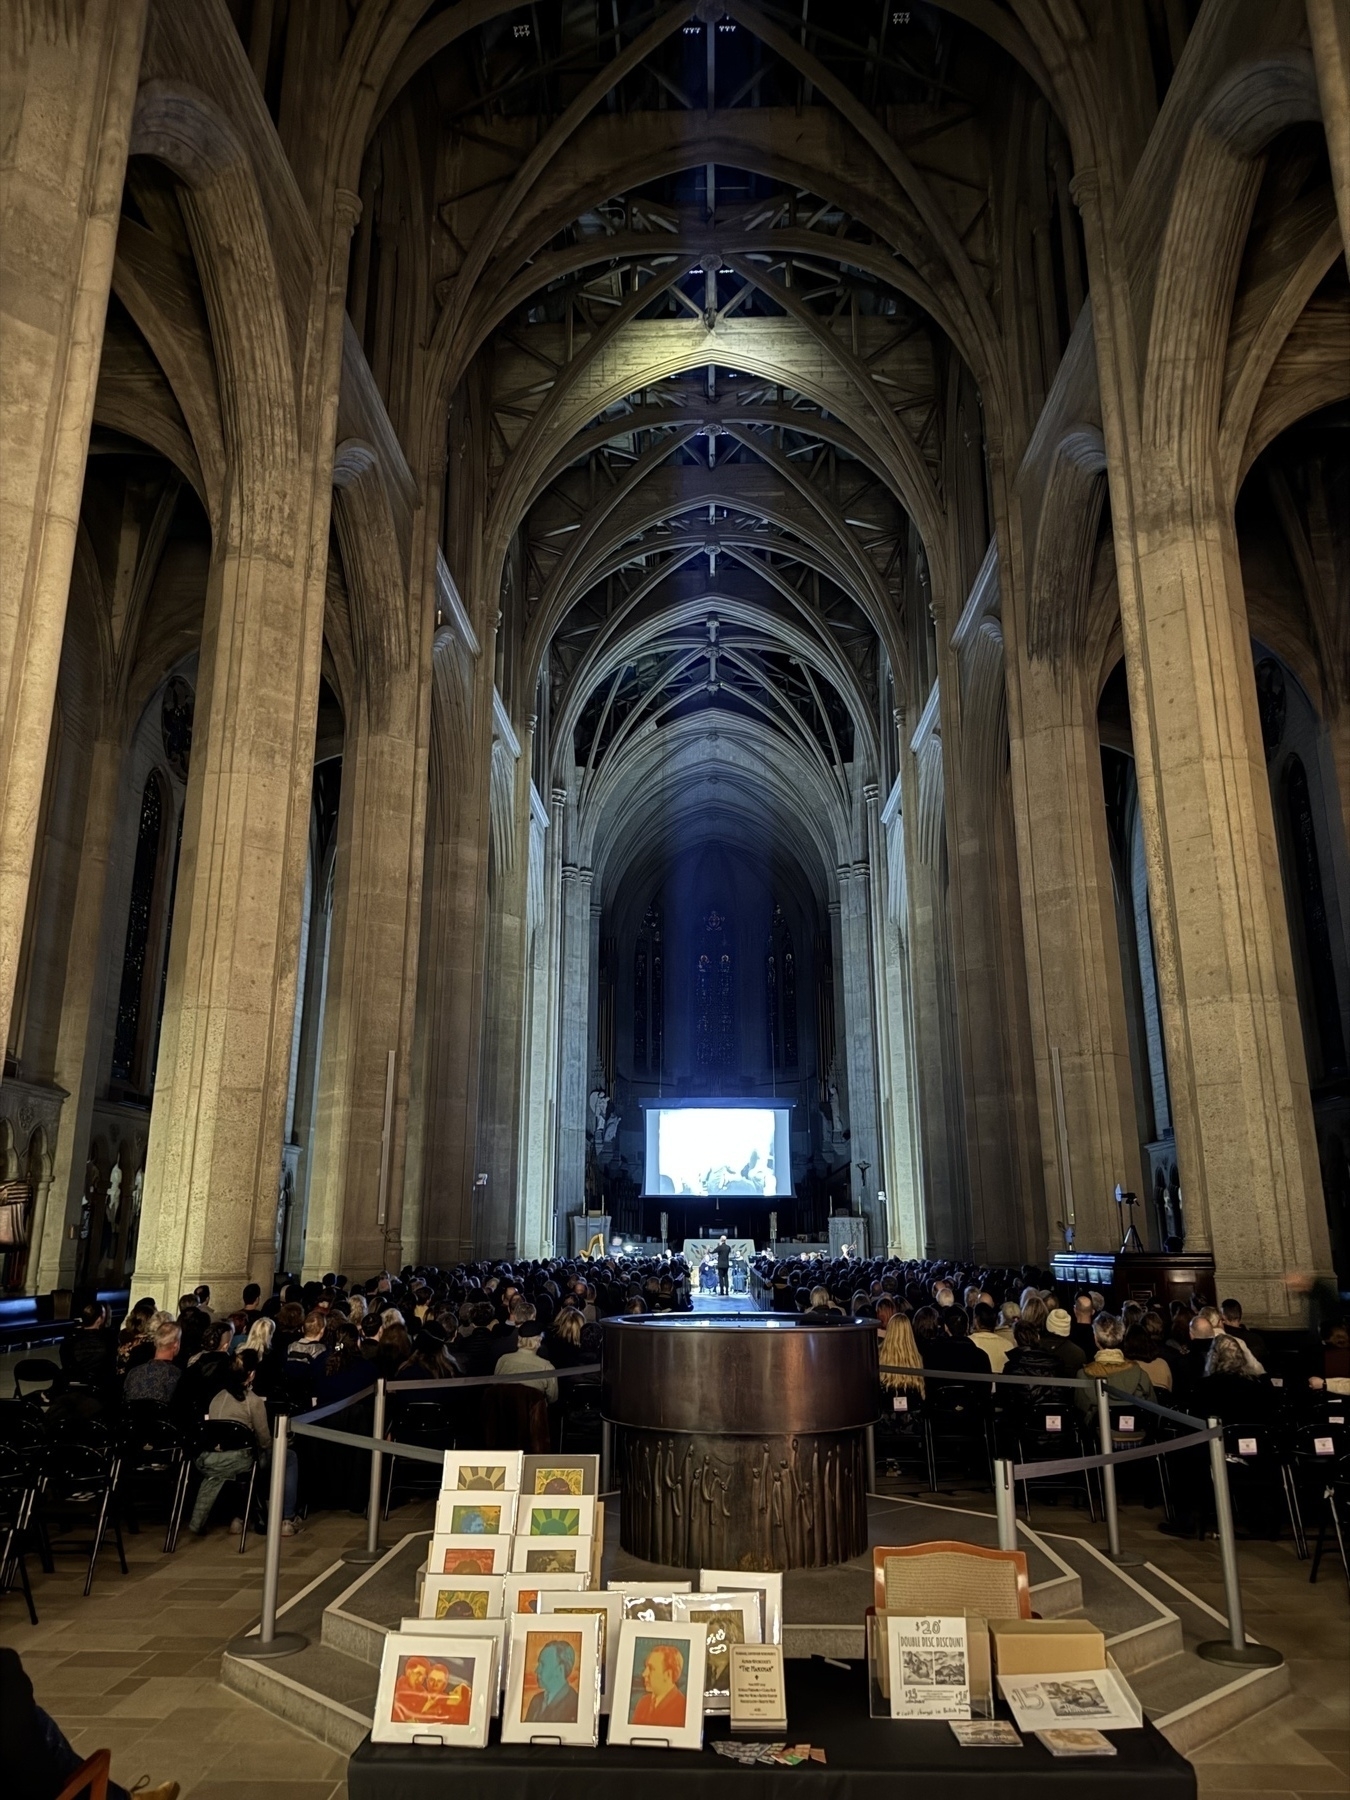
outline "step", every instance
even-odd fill
[[[1279,1699],[1289,1689],[1288,1669],[1241,1671],[1197,1657],[1196,1643],[1225,1635],[1226,1625],[1213,1609],[1151,1563],[1119,1568],[1096,1545],[1073,1533],[1038,1531],[1019,1521],[1019,1543],[1028,1557],[1033,1609],[1040,1617],[1088,1616],[1101,1625],[1111,1654],[1134,1688],[1149,1718],[1183,1755]],[[369,1569],[336,1562],[277,1613],[279,1629],[298,1632],[309,1640],[303,1651],[266,1662],[227,1654],[221,1663],[224,1684],[335,1749],[351,1752],[370,1728],[384,1636],[415,1610],[416,1574],[426,1555],[429,1531],[405,1531]],[[784,1584],[784,1647],[788,1657],[864,1655],[862,1616],[872,1597],[871,1553],[833,1570],[788,1572]],[[998,1540],[994,1515],[925,1501],[872,1496],[869,1503],[871,1543],[915,1543],[952,1538],[993,1546]],[[650,1580],[654,1587],[683,1573],[640,1562],[619,1548],[616,1530],[606,1539],[605,1578]],[[420,1509],[409,1508],[409,1519],[426,1516]]]

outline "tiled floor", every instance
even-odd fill
[[[112,1549],[104,1550],[91,1598],[82,1597],[83,1561],[60,1557],[55,1576],[33,1570],[40,1625],[30,1628],[16,1596],[7,1597],[0,1612],[0,1639],[20,1649],[38,1696],[80,1751],[110,1746],[115,1778],[128,1785],[142,1774],[181,1781],[185,1800],[343,1800],[345,1758],[218,1685],[220,1648],[257,1618],[263,1547],[254,1539],[243,1558],[220,1528],[203,1541],[185,1536],[173,1558],[161,1555],[162,1534],[147,1521],[142,1534],[126,1539],[130,1574],[121,1576]],[[1326,1561],[1316,1587],[1287,1544],[1243,1543],[1240,1554],[1249,1629],[1288,1656],[1294,1690],[1287,1698],[1195,1754],[1201,1800],[1227,1795],[1253,1800],[1350,1793],[1350,1609],[1338,1564]],[[1123,1541],[1213,1605],[1223,1607],[1216,1547],[1158,1535],[1153,1514],[1128,1508],[1123,1513]],[[297,1591],[362,1536],[360,1520],[324,1513],[284,1549],[282,1598]],[[1077,1513],[1046,1509],[1035,1521],[1046,1529],[1101,1538]],[[410,1507],[389,1524],[388,1537],[429,1521]],[[988,1495],[959,1498],[958,1504],[988,1507]]]

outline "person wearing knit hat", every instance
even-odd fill
[[[1057,1307],[1046,1316],[1044,1346],[1057,1358],[1062,1375],[1074,1377],[1080,1373],[1087,1359],[1080,1346],[1074,1342],[1070,1334],[1072,1323],[1070,1316],[1063,1308]]]

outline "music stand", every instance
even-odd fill
[[[1120,1247],[1120,1254],[1131,1250],[1143,1253],[1144,1247],[1133,1223],[1133,1209],[1138,1203],[1138,1196],[1133,1192],[1124,1191],[1121,1184],[1117,1183],[1114,1196],[1118,1209],[1124,1209],[1126,1224]]]

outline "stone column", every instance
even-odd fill
[[[478,1165],[488,1176],[484,1214],[483,1254],[514,1257],[518,1243],[520,1118],[523,1095],[521,1056],[524,1026],[530,825],[528,767],[521,758],[520,743],[498,697],[493,752],[493,865],[483,1039],[483,1071],[478,1110]]]
[[[121,975],[121,940],[127,917],[108,904],[109,868],[113,835],[118,819],[124,746],[119,736],[100,735],[93,743],[78,876],[71,916],[60,1024],[53,1075],[56,1085],[68,1091],[55,1147],[53,1173],[44,1221],[36,1221],[28,1291],[39,1293],[73,1282],[78,1244],[67,1235],[67,1224],[78,1222],[95,1100],[100,1080],[108,1002]]]
[[[1112,1195],[1117,1182],[1141,1192],[1142,1164],[1126,1020],[1095,712],[1085,678],[1076,670],[1057,671],[1029,658],[1020,632],[1009,696],[1011,766],[1025,951],[1047,1212],[1042,1240],[1028,1247],[1038,1256],[1064,1247],[1060,1223],[1075,1225],[1075,1243],[1082,1249],[1112,1250],[1120,1237]]]
[[[551,1124],[555,1102],[556,1041],[551,1026],[556,1004],[556,870],[549,813],[531,783],[529,790],[529,863],[527,896],[525,1016],[522,1049],[520,1128],[518,1159],[520,1191],[517,1246],[521,1255],[532,1258],[552,1253],[552,1188],[553,1150]]]
[[[0,668],[0,1042],[7,1041],[55,694],[78,517],[146,15],[146,0],[88,0],[78,9],[59,0],[31,0],[0,9],[0,306]]]
[[[568,1218],[584,1208],[587,1082],[590,1062],[590,1041],[587,1026],[589,1008],[592,870],[566,861],[561,868],[561,934],[557,1191],[557,1227],[560,1249],[567,1245]]]
[[[883,1116],[887,1123],[886,1181],[888,1250],[907,1260],[924,1256],[926,1233],[919,1127],[910,945],[908,941],[907,860],[901,800],[901,783],[898,777],[884,808],[877,812],[875,798],[869,808],[869,859],[875,872],[872,900],[879,995],[878,1014]]]
[[[1350,14],[1343,0],[1307,0],[1307,15],[1316,71],[1318,90],[1345,253],[1350,261]]]
[[[840,899],[840,930],[847,1069],[850,1171],[850,1193],[853,1204],[866,1212],[876,1250],[886,1232],[886,1222],[880,1218],[875,1197],[882,1175],[878,1126],[876,1053],[873,1006],[874,990],[870,939],[868,863],[860,860],[837,868]],[[864,1161],[870,1165],[865,1178],[857,1166]]]
[[[1207,384],[1203,372],[1182,363],[1208,353],[1154,318],[1157,396],[1136,361],[1137,334],[1107,182],[1089,170],[1074,178],[1093,269],[1092,296],[1125,651],[1163,1017],[1189,1248],[1214,1251],[1220,1290],[1241,1295],[1251,1317],[1279,1324],[1298,1316],[1281,1278],[1287,1269],[1330,1271],[1330,1251],[1269,787],[1265,766],[1232,506],[1217,475],[1215,433],[1194,398]],[[1154,305],[1175,304],[1175,286],[1165,284]]]
[[[377,730],[363,705],[350,726],[344,752],[336,854],[336,876],[305,1244],[305,1275],[312,1278],[336,1267],[360,1275],[399,1266],[412,1251],[403,1244],[401,1214],[425,824],[425,741],[419,729],[422,685],[416,665],[399,671]],[[388,1144],[383,1140],[389,1052],[394,1054],[393,1110]]]

